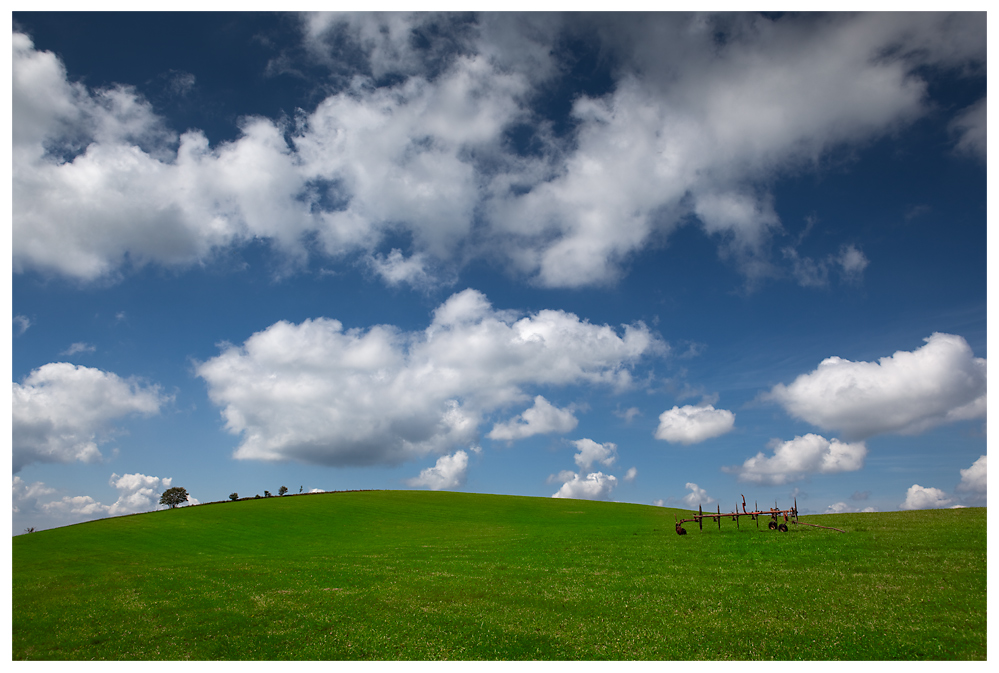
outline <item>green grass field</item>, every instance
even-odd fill
[[[847,533],[793,526],[787,534],[728,521],[676,536],[673,510],[632,504],[420,491],[372,491],[290,496],[205,505],[102,520],[13,538],[12,659],[517,660],[986,660],[986,509],[969,509],[807,516],[801,520],[845,529]]]

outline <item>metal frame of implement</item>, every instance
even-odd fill
[[[716,513],[704,513],[699,504],[698,513],[693,518],[677,520],[675,528],[678,535],[685,535],[686,531],[681,524],[692,522],[697,522],[702,531],[704,519],[716,519],[720,531],[722,518],[730,517],[739,525],[739,517],[748,516],[755,521],[758,529],[761,515],[769,518],[768,529],[783,532],[788,532],[788,523],[846,532],[840,529],[802,522],[798,521],[798,512],[795,497],[794,506],[788,509],[778,509],[776,501],[773,508],[766,510],[760,510],[755,502],[753,511],[748,511],[744,495],[742,495],[742,511],[736,506],[735,511],[728,513],[721,513],[720,504]],[[783,523],[779,520],[783,516]]]

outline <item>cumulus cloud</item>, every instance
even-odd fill
[[[723,467],[723,471],[736,475],[740,481],[766,485],[781,485],[801,479],[811,474],[831,474],[862,469],[868,450],[863,442],[845,443],[837,439],[828,440],[816,434],[808,434],[791,440],[777,443],[773,448],[773,456],[767,457],[762,451],[739,466]]]
[[[632,467],[628,469],[623,478],[624,482],[632,482],[637,476],[638,472],[636,467]]]
[[[975,357],[966,341],[960,336],[936,333],[925,340],[926,345],[914,351],[899,351],[876,362],[854,362],[837,357],[824,359],[815,371],[801,375],[789,385],[778,384],[763,398],[778,402],[793,416],[826,430],[837,430],[850,439],[860,439],[883,433],[915,434],[940,424],[984,417],[986,410],[987,369],[985,359]]]
[[[420,475],[407,481],[410,486],[419,487],[425,487],[431,490],[442,490],[460,487],[464,482],[467,474],[468,456],[466,452],[460,450],[451,455],[440,456],[434,467],[427,468],[421,471]]]
[[[22,521],[38,529],[59,526],[109,516],[118,516],[162,509],[159,499],[163,491],[171,487],[172,479],[134,473],[125,475],[112,474],[108,483],[117,490],[118,496],[114,503],[106,505],[88,495],[64,496],[60,498],[52,498],[58,491],[40,482],[28,483],[15,475],[12,481],[12,502],[15,521]],[[190,498],[190,504],[197,504],[197,500]]]
[[[617,458],[617,445],[609,442],[601,444],[589,439],[585,438],[571,442],[579,452],[573,457],[577,465],[583,470],[588,470],[593,464],[598,462],[605,466],[609,467],[613,465]]]
[[[172,478],[160,478],[137,473],[120,475],[115,474],[111,475],[109,483],[119,491],[119,498],[107,508],[108,515],[115,516],[153,510],[167,507],[159,505],[159,499],[163,492],[171,487]],[[197,504],[198,501],[189,495],[188,504]]]
[[[716,409],[711,404],[698,406],[686,405],[682,407],[675,406],[659,415],[659,424],[654,434],[655,438],[673,443],[681,443],[687,445],[704,441],[727,433],[733,429],[735,416],[730,410]]]
[[[984,506],[987,501],[987,455],[981,455],[969,468],[960,470],[961,478],[956,490],[962,494],[962,498],[967,504]]]
[[[289,121],[246,116],[237,139],[211,148],[202,131],[172,131],[139,92],[125,85],[96,90],[69,79],[64,64],[20,33],[13,33],[13,271],[35,270],[86,280],[114,277],[132,264],[182,265],[209,260],[218,250],[256,240],[268,241],[293,263],[314,253],[344,264],[362,260],[388,284],[431,285],[473,260],[489,258],[544,287],[575,287],[615,282],[632,256],[665,240],[685,222],[695,221],[751,283],[778,275],[771,242],[783,231],[769,187],[775,177],[815,166],[829,150],[889,135],[932,109],[925,72],[948,68],[957,76],[981,72],[986,59],[985,21],[973,13],[787,15],[777,18],[746,14],[561,15],[525,14],[351,13],[303,16],[301,53],[275,58],[271,72],[293,71],[296,56],[330,68],[331,94]],[[611,83],[604,94],[576,92],[567,120],[536,105],[572,71],[572,43],[594,44],[606,64]],[[857,248],[844,254],[786,261],[799,282],[818,285],[831,267],[857,279],[866,262]],[[984,147],[984,100],[954,120],[959,149]],[[400,233],[410,242],[405,249],[384,249]],[[194,80],[180,72],[181,92]],[[510,139],[526,135],[526,149]]]
[[[577,425],[579,420],[574,416],[572,408],[561,409],[551,404],[543,396],[539,395],[534,398],[534,405],[518,416],[505,423],[497,423],[487,436],[491,439],[511,441],[522,439],[538,434],[561,433],[571,432]]]
[[[612,475],[605,475],[601,472],[590,473],[583,477],[579,474],[572,472],[559,474],[565,482],[551,498],[562,498],[596,500],[607,499],[617,484],[617,478]]]
[[[908,489],[905,501],[899,505],[902,510],[927,509],[942,508],[951,505],[954,501],[943,491],[939,489],[931,487],[923,487],[917,484],[915,484]]]
[[[133,414],[152,416],[171,399],[161,393],[158,386],[143,384],[134,378],[122,379],[113,373],[68,363],[49,363],[35,370],[21,383],[13,382],[12,436],[13,472],[18,472],[26,465],[36,462],[95,462],[102,458],[97,444],[107,441],[113,432],[110,422]]]
[[[281,321],[251,336],[242,346],[226,345],[221,354],[197,366],[197,374],[207,382],[210,399],[221,408],[227,430],[242,437],[235,458],[265,460],[292,460],[325,465],[392,464],[474,443],[485,415],[529,399],[526,389],[535,386],[596,385],[618,390],[633,385],[630,371],[643,357],[665,352],[666,345],[641,322],[618,331],[606,325],[593,325],[563,311],[544,310],[522,317],[511,312],[494,310],[483,294],[471,289],[455,294],[435,310],[431,324],[423,332],[403,332],[388,325],[346,331],[337,319],[319,318],[296,324]]]
[[[708,495],[705,489],[699,487],[696,483],[689,482],[684,485],[690,492],[681,499],[682,503],[691,508],[702,505],[714,503],[716,500]]]
[[[23,510],[33,511],[37,506],[37,502],[40,498],[56,493],[55,489],[48,487],[42,482],[34,482],[29,484],[15,474],[12,480],[12,511],[16,515]]]

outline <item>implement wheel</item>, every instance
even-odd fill
[[[768,525],[769,530],[776,530],[778,527],[777,521],[771,520]]]
[[[778,526],[778,530],[781,532],[788,532],[788,527],[787,525],[782,523]]]
[[[679,524],[677,524],[676,527],[676,533],[679,535],[686,535],[687,531]]]

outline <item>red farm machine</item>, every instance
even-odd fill
[[[800,522],[798,518],[798,511],[795,499],[793,508],[786,509],[779,509],[776,503],[773,508],[762,510],[754,503],[754,511],[748,511],[744,495],[742,495],[742,511],[736,506],[735,511],[728,513],[722,513],[718,504],[717,513],[704,513],[700,504],[698,510],[698,514],[689,519],[677,519],[675,528],[678,535],[686,535],[686,531],[683,527],[683,523],[696,522],[702,531],[705,519],[716,521],[720,530],[722,519],[731,517],[737,524],[738,529],[740,517],[748,516],[759,527],[761,517],[768,519],[768,529],[783,532],[788,532],[788,524],[809,526],[845,532],[839,529],[815,524]]]

